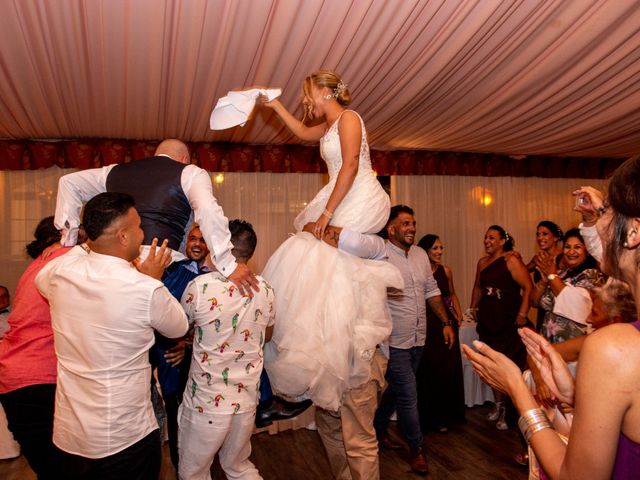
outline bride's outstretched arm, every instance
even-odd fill
[[[326,123],[324,122],[318,125],[311,127],[306,126],[303,122],[292,115],[282,104],[279,99],[275,99],[269,102],[265,101],[267,97],[262,97],[263,104],[268,107],[273,109],[283,121],[288,128],[299,138],[304,141],[317,142],[324,134],[326,130]]]

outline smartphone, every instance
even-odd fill
[[[590,199],[588,195],[584,193],[580,193],[576,198],[576,207],[585,207],[590,205],[591,203]]]

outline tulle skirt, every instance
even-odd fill
[[[307,232],[300,232],[283,243],[270,259],[262,275],[273,286],[276,298],[276,320],[272,340],[265,345],[265,365],[273,388],[278,393],[294,399],[311,398],[317,406],[334,411],[339,410],[343,393],[366,382],[370,375],[370,364],[377,345],[389,337],[392,325],[386,301],[386,287],[403,288],[402,276],[397,268],[385,261],[365,260],[343,252],[320,241]]]

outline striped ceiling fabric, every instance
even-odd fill
[[[218,98],[230,90],[258,85],[283,88],[283,104],[300,115],[300,86],[305,75],[321,67],[339,71],[355,97],[352,106],[366,121],[371,147],[380,150],[428,150],[525,155],[593,157],[626,157],[640,152],[640,3],[636,0],[133,0],[73,0],[62,2],[27,0],[0,0],[0,139],[125,139],[150,141],[174,137],[190,142],[225,142],[255,144],[299,144],[269,109],[259,109],[247,125],[215,133],[207,128],[209,115]]]

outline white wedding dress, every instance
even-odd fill
[[[330,181],[295,219],[294,225],[298,233],[286,240],[270,258],[262,275],[274,287],[276,302],[276,321],[272,340],[265,347],[265,364],[272,386],[276,392],[295,399],[311,398],[317,406],[334,411],[340,408],[343,392],[364,383],[369,378],[371,361],[377,345],[387,339],[391,330],[391,321],[386,302],[386,287],[402,288],[403,283],[399,270],[385,261],[365,260],[346,253],[319,241],[311,233],[301,231],[306,223],[316,221],[324,210],[342,164],[338,119],[320,140],[321,155],[328,167]],[[362,135],[358,172],[351,188],[335,211],[330,224],[363,233],[376,233],[384,227],[389,215],[390,201],[372,170],[364,124],[361,119]]]

